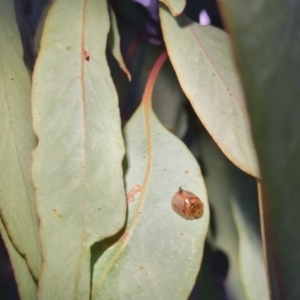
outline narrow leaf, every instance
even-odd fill
[[[14,273],[15,278],[17,285],[20,298],[24,300],[31,299],[36,299],[36,295],[37,287],[35,282],[29,270],[26,262],[22,256],[18,252],[15,248],[10,239],[8,235],[5,226],[0,218],[0,232],[8,252]]]
[[[223,4],[225,20],[231,32],[236,54],[236,58],[244,87],[251,119],[254,139],[257,150],[263,181],[262,209],[262,223],[264,224],[269,266],[271,275],[272,299],[285,299],[292,300],[300,299],[299,277],[300,263],[300,220],[299,216],[300,206],[299,196],[300,192],[300,136],[299,132],[300,124],[300,107],[299,103],[300,87],[300,37],[299,33],[300,19],[300,1],[263,0],[259,3],[255,1],[243,2],[232,0],[223,0]]]
[[[255,179],[236,168],[232,167],[230,172],[232,180],[232,200],[233,214],[239,238],[239,264],[241,277],[247,298],[248,300],[266,299],[270,299],[268,289],[267,276],[263,254],[260,230],[258,200],[256,184]]]
[[[214,225],[214,232],[209,237],[210,242],[216,250],[220,250],[229,258],[229,268],[227,277],[224,283],[228,296],[229,294],[234,299],[247,299],[245,293],[240,274],[239,255],[239,239],[237,229],[233,217],[231,198],[232,196],[230,174],[230,163],[210,137],[206,134],[202,134],[199,143],[199,148],[206,172],[205,181],[212,211],[212,221]]]
[[[158,78],[153,93],[153,109],[161,123],[174,134],[181,134],[183,137],[188,126],[187,117],[183,114],[186,113],[183,106],[186,99],[185,95],[181,89],[179,84],[175,73],[169,60],[164,64]]]
[[[45,23],[39,55],[35,66],[32,93],[34,126],[40,142],[34,153],[33,168],[33,177],[37,190],[37,199],[39,212],[41,219],[41,238],[44,262],[42,276],[39,283],[39,299],[88,299],[90,291],[90,246],[94,243],[118,232],[124,224],[126,208],[124,185],[122,175],[122,162],[124,151],[116,91],[112,82],[105,55],[107,36],[109,28],[109,18],[106,1],[91,0],[87,1],[68,1],[58,0],[53,3]]]
[[[251,175],[259,176],[259,172],[254,148],[251,136],[249,123],[242,91],[232,59],[229,44],[229,39],[226,33],[218,29],[211,26],[202,26],[189,20],[183,16],[176,18],[172,17],[165,7],[161,6],[160,11],[160,15],[163,34],[169,56],[183,90],[190,101],[196,113],[208,131],[227,157],[240,168]]]
[[[108,44],[112,53],[114,57],[117,61],[120,67],[124,72],[127,76],[129,81],[131,81],[131,75],[126,66],[125,62],[124,62],[120,47],[120,36],[117,24],[117,22],[115,14],[112,8],[109,9],[110,17],[110,29],[108,37]]]
[[[161,125],[151,109],[151,101],[153,84],[162,62],[166,58],[161,55],[151,73],[144,95],[142,103],[125,128],[125,136],[129,168],[126,178],[126,184],[128,195],[128,217],[123,236],[113,244],[109,241],[102,245],[99,258],[94,265],[92,299],[125,299],[130,297],[138,299],[183,299],[187,298],[192,288],[198,272],[202,256],[209,218],[209,210],[205,188],[200,169],[196,161],[184,144]],[[171,206],[171,199],[180,186],[195,193],[204,202],[204,214],[199,220],[186,220],[175,213]]]
[[[0,54],[0,157],[0,208],[1,216],[10,237],[16,248],[26,260],[35,278],[38,278],[41,266],[41,259],[38,235],[38,219],[35,208],[34,189],[32,184],[30,171],[31,167],[31,153],[36,145],[36,138],[33,132],[31,117],[30,88],[30,80],[28,72],[22,59],[23,51],[20,36],[16,22],[13,1],[7,0],[1,0],[0,5]]]

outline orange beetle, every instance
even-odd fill
[[[171,204],[173,209],[177,214],[186,219],[190,219],[191,220],[200,218],[203,214],[204,206],[203,202],[196,195],[189,191],[184,190],[180,187],[178,191],[179,192],[176,192],[172,198]]]

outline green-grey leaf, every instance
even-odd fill
[[[18,252],[15,248],[10,239],[8,235],[5,226],[0,218],[0,232],[3,239],[9,255],[17,285],[20,298],[23,300],[36,299],[36,293],[37,287],[35,282],[29,270],[26,262],[22,256]]]
[[[238,77],[232,60],[228,37],[226,33],[218,29],[211,26],[202,26],[189,20],[183,16],[176,18],[172,17],[165,7],[161,6],[160,10],[160,15],[163,34],[169,56],[183,90],[189,99],[195,111],[202,122],[227,157],[242,170],[255,176],[259,176],[259,172],[255,153],[250,132],[250,128],[244,100]]]
[[[186,100],[184,93],[183,93],[179,84],[175,73],[169,60],[163,65],[163,66],[158,76],[157,82],[154,88],[153,93],[153,109],[161,123],[169,130],[174,133],[184,135],[188,125],[184,113],[186,113],[184,109],[183,105]]]
[[[1,216],[8,231],[9,236],[18,250],[25,258],[34,276],[38,278],[41,266],[41,259],[39,247],[38,232],[38,218],[36,213],[34,195],[34,188],[31,181],[31,153],[36,145],[36,138],[33,132],[32,125],[30,95],[30,80],[28,72],[22,59],[23,51],[20,36],[16,22],[13,1],[7,0],[1,0],[0,5],[0,54],[0,160],[0,206]]]
[[[270,299],[269,295],[267,279],[262,247],[259,218],[258,197],[255,179],[232,166],[232,171],[230,172],[232,180],[232,200],[233,214],[239,238],[239,264],[241,277],[247,298],[248,300],[266,299]]]
[[[300,89],[300,37],[299,33],[300,21],[300,1],[292,1],[267,0],[261,1],[245,1],[225,0],[223,2],[225,19],[232,35],[237,61],[245,91],[248,104],[254,139],[257,150],[264,185],[263,209],[262,213],[265,230],[266,245],[270,270],[272,291],[271,299],[281,299],[296,300],[300,299],[299,277],[300,263],[300,240],[299,236],[300,220],[299,216],[300,206],[299,198],[300,192],[300,136],[299,132],[300,124],[300,107],[299,103]]]
[[[159,0],[166,5],[167,5],[173,16],[177,16],[181,14],[185,7],[186,3],[186,1],[184,0]]]
[[[120,37],[115,14],[112,8],[109,9],[110,17],[110,29],[108,37],[108,44],[110,48],[113,55],[117,61],[120,67],[124,72],[127,76],[130,81],[131,79],[131,75],[126,66],[125,62],[124,62],[120,47]]]
[[[33,155],[33,177],[37,190],[38,209],[41,220],[41,240],[44,260],[43,273],[39,282],[39,291],[40,299],[88,299],[90,291],[90,246],[94,243],[118,232],[124,224],[126,213],[126,206],[122,167],[122,161],[124,154],[124,145],[121,130],[117,96],[110,74],[105,55],[107,36],[109,29],[109,18],[106,1],[93,0],[89,1],[74,1],[56,0],[50,9],[45,23],[40,50],[33,76],[33,89],[32,93],[34,126],[40,142]]]
[[[224,284],[229,294],[233,296],[234,299],[246,299],[243,285],[240,277],[239,256],[239,241],[236,226],[233,217],[231,201],[231,183],[229,171],[230,171],[230,163],[210,137],[204,133],[201,137],[199,146],[201,157],[205,167],[206,172],[205,181],[212,211],[212,215],[215,227],[215,232],[210,236],[209,240],[216,249],[220,249],[228,256],[229,262],[229,267],[228,276]]]
[[[94,266],[92,299],[186,299],[191,291],[199,269],[209,220],[209,210],[205,188],[200,169],[196,161],[184,144],[162,126],[149,106],[142,104],[126,126],[125,135],[127,154],[129,168],[126,178],[126,183],[129,204],[127,225],[123,236],[109,248],[104,251]],[[171,198],[180,186],[191,191],[201,198],[204,203],[204,216],[197,220],[185,220],[174,212],[171,207]],[[137,192],[140,185],[141,191]]]

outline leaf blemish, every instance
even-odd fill
[[[90,60],[90,53],[88,53],[85,49],[84,51],[84,57],[87,62],[91,61]]]
[[[58,218],[62,218],[63,216],[62,215],[57,208],[53,208],[53,212],[55,213]]]
[[[132,187],[130,191],[127,195],[126,197],[127,201],[127,203],[133,202],[136,199],[134,198],[137,193],[141,191],[141,187],[140,185],[136,185]]]

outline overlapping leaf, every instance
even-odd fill
[[[211,26],[201,26],[197,23],[193,23],[183,16],[180,16],[176,18],[172,17],[165,7],[161,6],[160,11],[160,16],[163,34],[166,45],[170,58],[183,90],[187,96],[199,118],[222,150],[229,159],[241,169],[255,176],[259,176],[259,172],[254,148],[250,132],[249,122],[242,92],[232,58],[227,34],[220,30]]]
[[[30,171],[31,167],[31,152],[36,145],[36,138],[34,135],[32,127],[30,93],[30,80],[28,72],[22,59],[23,51],[20,37],[15,17],[13,1],[3,0],[0,4],[0,52],[0,158],[0,207],[1,217],[4,222],[7,229],[8,233],[16,248],[25,258],[34,276],[38,278],[41,266],[41,260],[38,236],[38,220],[36,212],[34,196],[34,188],[32,184]]]
[[[33,177],[37,192],[38,209],[41,220],[41,240],[44,260],[43,271],[39,284],[39,299],[88,299],[90,290],[90,247],[93,243],[118,232],[124,224],[126,204],[121,162],[125,153],[121,131],[117,97],[110,75],[105,56],[109,19],[106,2],[94,0],[84,1],[64,1],[58,0],[53,3],[45,23],[38,59],[34,71],[32,97],[34,126],[40,142],[34,153],[33,168]]]
[[[212,209],[212,213],[215,231],[209,239],[215,249],[221,250],[223,252],[228,256],[229,262],[229,268],[228,275],[224,284],[228,295],[231,295],[235,299],[246,299],[244,290],[240,275],[239,264],[239,242],[238,235],[232,212],[231,199],[231,192],[229,168],[230,164],[220,150],[208,135],[202,135],[200,141],[199,147],[202,160],[206,169],[205,183],[207,187],[208,195]]]
[[[35,282],[28,268],[27,264],[25,260],[15,248],[10,239],[8,235],[4,225],[0,218],[0,230],[1,236],[4,242],[8,252],[14,273],[15,278],[18,288],[19,295],[20,299],[24,300],[31,299],[36,299],[36,293],[37,287]]]
[[[201,152],[201,157],[206,168],[207,174],[205,180],[212,209],[214,218],[214,231],[209,239],[215,247],[223,250],[229,259],[229,268],[228,277],[225,283],[228,293],[236,299],[269,299],[265,266],[263,257],[262,244],[260,233],[260,229],[258,203],[258,198],[255,179],[247,174],[244,173],[231,164],[208,136],[202,134],[199,148]]]
[[[239,243],[239,265],[241,277],[246,295],[248,300],[265,299],[270,299],[268,289],[267,276],[263,254],[259,217],[258,198],[255,179],[239,170],[236,168],[232,167],[230,173],[232,180],[231,188],[232,192],[232,206],[234,219],[238,233]]]
[[[292,1],[275,1],[267,0],[259,2],[243,2],[232,0],[224,0],[223,2],[225,20],[232,34],[236,54],[236,58],[244,87],[253,129],[253,135],[256,146],[263,179],[262,215],[264,224],[272,291],[272,299],[300,299],[299,279],[300,259],[299,236],[300,220],[299,216],[300,204],[299,200],[300,188],[299,182],[300,174],[300,137],[299,133],[300,123],[300,107],[299,103],[300,87],[299,83],[300,75],[300,37],[299,33],[300,19],[299,15],[300,3]]]
[[[93,269],[93,280],[92,299],[184,299],[189,295],[199,269],[208,225],[209,209],[204,184],[198,164],[183,143],[163,127],[157,119],[151,108],[152,87],[147,86],[144,100],[125,128],[125,137],[129,169],[126,178],[126,184],[128,195],[128,215],[127,224],[122,237],[112,245],[109,241],[102,245],[102,249]],[[179,186],[192,191],[204,201],[204,216],[197,220],[185,220],[174,212],[171,207],[171,199]]]
[[[172,132],[180,137],[183,137],[186,131],[188,126],[188,122],[186,112],[184,109],[184,105],[186,98],[180,87],[175,73],[169,60],[168,60],[163,67],[158,77],[157,83],[154,89],[153,94],[153,109],[157,116],[164,126]]]

